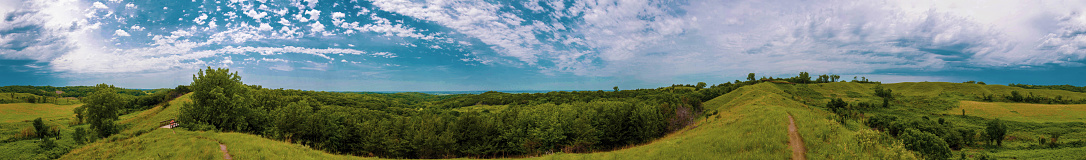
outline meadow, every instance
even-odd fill
[[[514,94],[494,92],[465,95],[430,95],[418,93],[335,93],[304,91],[259,89],[254,91],[259,106],[273,106],[267,113],[255,112],[244,115],[269,118],[242,124],[248,126],[264,126],[266,130],[232,130],[183,120],[180,128],[159,128],[164,120],[182,119],[198,100],[195,93],[185,94],[148,108],[130,110],[116,120],[119,130],[111,136],[93,139],[88,144],[77,144],[68,137],[74,128],[88,125],[72,123],[72,109],[79,106],[19,103],[6,105],[19,109],[1,111],[24,114],[3,123],[0,130],[9,133],[25,130],[30,124],[27,118],[43,117],[49,125],[59,128],[64,138],[56,139],[58,146],[50,150],[40,150],[39,140],[17,140],[0,144],[3,154],[20,159],[219,159],[225,157],[219,146],[224,146],[234,159],[359,159],[410,158],[597,159],[788,159],[795,153],[809,159],[987,159],[1075,159],[1086,147],[1086,125],[1082,122],[1085,104],[1046,104],[1011,102],[985,102],[985,95],[1003,95],[1020,92],[1040,97],[1051,96],[1074,99],[1086,96],[1082,93],[1059,90],[1031,89],[994,85],[936,82],[881,84],[874,82],[831,82],[811,83],[792,79],[764,80],[784,83],[739,82],[716,85],[676,85],[654,89],[533,93]],[[792,118],[806,150],[793,150],[790,145],[788,116]],[[997,118],[1007,130],[998,143],[987,139],[986,131]],[[492,134],[505,140],[482,141],[500,147],[486,149],[487,145],[460,145]],[[301,128],[284,127],[285,121],[310,126]],[[471,132],[462,138],[442,131]],[[312,140],[329,139],[352,141],[347,144]],[[462,151],[418,147],[437,145]],[[637,129],[654,125],[662,127],[655,130]],[[916,144],[945,148],[944,152]],[[595,146],[579,144],[584,142],[608,144]],[[497,154],[469,154],[494,150]],[[369,109],[350,109],[357,104]],[[641,138],[615,139],[633,135]]]
[[[992,119],[996,118],[1000,119],[1025,122],[1036,122],[1040,123],[1049,122],[1086,122],[1086,104],[1037,104],[1015,103],[993,102],[961,101],[960,107],[947,110],[945,114],[963,114],[977,116]]]

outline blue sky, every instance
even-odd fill
[[[523,1],[306,0],[284,1],[267,0],[167,1],[98,0],[0,0],[0,85],[88,85],[107,83],[129,88],[163,88],[190,83],[196,70],[208,67],[224,67],[240,73],[246,83],[273,88],[342,91],[543,90],[609,90],[613,85],[622,88],[652,88],[680,83],[721,83],[743,78],[751,72],[773,77],[792,76],[802,71],[818,74],[838,74],[844,77],[861,76],[885,82],[978,80],[994,84],[1020,83],[1086,85],[1086,1],[932,1],[918,0],[886,1],[606,1],[527,0]]]

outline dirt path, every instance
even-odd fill
[[[793,152],[792,157],[793,160],[805,160],[807,159],[805,155],[806,151],[805,145],[803,141],[801,136],[798,134],[796,124],[795,126],[794,118],[790,115],[788,116],[789,124],[788,129],[789,141],[789,145]]]
[[[220,148],[220,149],[223,153],[224,155],[224,159],[232,159],[231,155],[228,153],[227,148],[224,144],[219,144]]]

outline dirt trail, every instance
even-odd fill
[[[795,126],[794,118],[790,115],[788,116],[789,124],[788,129],[789,141],[789,145],[793,152],[792,157],[793,160],[805,160],[807,159],[805,155],[806,153],[806,149],[802,137],[798,134],[796,124]]]
[[[224,159],[232,159],[231,155],[228,153],[227,148],[224,144],[219,144],[220,148],[220,149],[223,153],[224,155]]]

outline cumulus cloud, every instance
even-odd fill
[[[237,3],[233,1],[186,12],[179,20],[144,17],[146,12],[161,12],[160,6],[136,8],[132,3],[112,2],[84,2],[65,0],[4,1],[0,14],[6,20],[0,24],[0,58],[33,60],[50,64],[47,68],[60,72],[81,73],[128,73],[186,69],[212,65],[246,65],[249,61],[274,62],[277,71],[312,70],[330,70],[328,63],[244,57],[250,55],[299,54],[322,61],[356,63],[338,55],[393,58],[399,55],[381,51],[405,51],[410,54],[436,52],[471,65],[498,65],[539,71],[545,74],[567,74],[596,77],[632,77],[655,82],[672,82],[672,78],[693,75],[730,75],[737,73],[793,74],[800,71],[816,73],[861,74],[890,70],[933,71],[985,68],[1014,68],[1051,66],[1083,66],[1086,54],[1086,1],[915,1],[901,0],[879,1],[710,1],[598,1],[530,0],[511,6],[507,2],[455,1],[372,0],[372,6],[338,2],[341,7],[319,7],[316,0],[283,2]],[[230,56],[247,60],[236,62],[224,58]]]
[[[554,65],[539,65],[545,73],[565,72],[589,76],[631,76],[654,81],[670,81],[669,77],[706,74],[759,72],[774,74],[791,74],[801,71],[825,73],[866,73],[889,70],[942,71],[962,68],[1035,66],[1049,64],[1078,65],[1084,59],[1083,38],[1082,2],[958,1],[891,1],[887,2],[821,1],[698,1],[682,2],[660,1],[625,1],[613,2],[579,1],[569,4],[562,1],[525,1],[525,7],[533,12],[548,13],[548,18],[527,20],[522,18],[526,13],[501,9],[500,5],[483,2],[442,1],[438,2],[418,2],[402,0],[375,0],[373,4],[380,9],[436,23],[476,39],[492,47],[499,57],[512,57],[531,66],[543,60]],[[488,59],[486,54],[476,57],[464,60]],[[639,72],[628,72],[635,67]]]
[[[116,29],[114,35],[116,36],[120,36],[125,37],[130,36],[130,34],[123,30],[119,29],[117,31]]]

